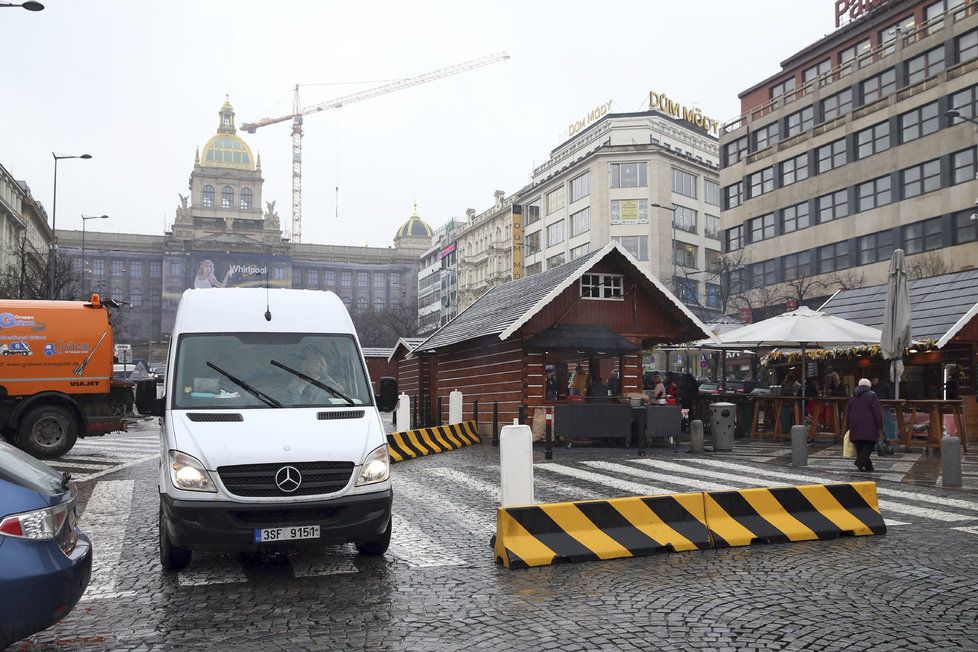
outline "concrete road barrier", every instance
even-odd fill
[[[711,548],[705,520],[702,494],[677,494],[671,495],[621,498],[515,507],[502,507],[497,510],[497,532],[494,551],[495,558],[507,568],[524,568],[571,561],[587,561],[642,556],[662,551],[684,551]]]
[[[720,548],[750,545],[755,542],[770,543],[832,539],[844,534],[862,536],[886,533],[886,527],[878,508],[875,482],[861,482],[859,483],[749,489],[705,493],[706,518],[715,547]]]
[[[768,543],[831,539],[844,534],[858,536],[885,534],[886,527],[878,507],[875,482],[860,482],[844,484],[796,486],[636,497],[498,508],[494,558],[507,568],[514,569],[568,562],[603,560],[649,555],[655,552],[703,550]]]
[[[405,460],[458,449],[463,447],[481,442],[475,421],[466,421],[462,423],[390,433],[387,436],[388,449],[392,463],[400,462]]]

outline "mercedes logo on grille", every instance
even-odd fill
[[[277,472],[275,476],[275,483],[280,490],[286,493],[291,493],[295,491],[300,487],[302,480],[301,474],[298,469],[292,466],[283,466]]]

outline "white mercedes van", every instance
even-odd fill
[[[158,405],[162,417],[159,530],[160,559],[165,570],[179,570],[189,563],[192,551],[251,551],[292,546],[354,543],[362,555],[381,555],[390,543],[392,494],[386,438],[352,320],[340,299],[332,292],[280,289],[187,289],[178,306],[169,352],[165,394]]]

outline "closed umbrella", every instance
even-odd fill
[[[891,257],[884,312],[880,347],[883,358],[891,362],[891,378],[894,384],[895,398],[899,399],[899,385],[903,370],[903,352],[911,344],[911,308],[904,250],[896,248]]]

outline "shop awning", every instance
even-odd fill
[[[588,325],[560,324],[532,336],[525,344],[527,348],[542,349],[546,351],[585,351],[589,353],[608,354],[618,354],[637,351],[641,349],[640,345],[632,342],[604,325]]]

